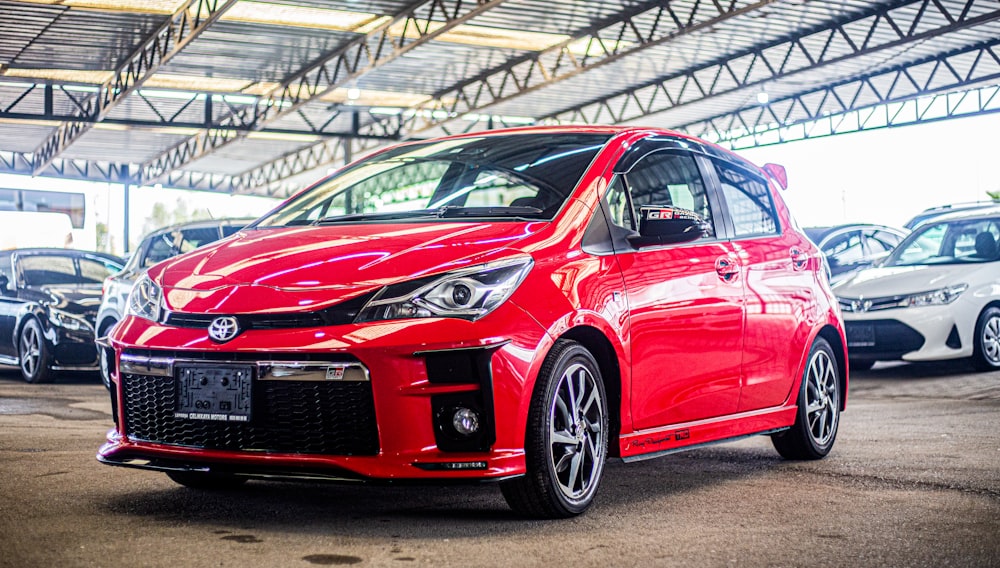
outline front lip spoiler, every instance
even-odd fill
[[[348,471],[332,468],[319,469],[315,468],[287,469],[279,467],[243,464],[235,465],[212,462],[198,462],[158,457],[141,457],[133,455],[111,455],[97,454],[97,460],[102,464],[163,472],[193,472],[227,474],[249,479],[288,481],[315,481],[348,484],[395,485],[472,485],[491,484],[523,476],[517,475],[488,478],[428,478],[394,479],[368,478]]]

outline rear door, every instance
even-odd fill
[[[711,177],[715,177],[723,197],[726,219],[733,237],[732,243],[744,270],[746,293],[746,318],[743,346],[743,381],[738,411],[748,411],[781,405],[790,394],[811,328],[805,321],[807,315],[815,312],[814,275],[810,269],[809,252],[812,246],[806,238],[792,227],[782,227],[768,183],[757,170],[738,162],[713,157],[704,159]]]
[[[616,254],[623,276],[630,313],[632,377],[632,415],[634,428],[641,430],[729,414],[736,410],[739,396],[743,319],[743,285],[738,262],[732,248],[717,227],[720,217],[693,153],[666,149],[651,152],[614,177],[606,195],[611,213],[611,223],[629,231],[637,230],[636,213],[642,204],[691,209],[708,221],[711,231],[695,242],[644,248],[618,247]]]

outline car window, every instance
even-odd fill
[[[865,258],[860,231],[849,231],[835,237],[823,246],[823,251],[832,267],[843,266],[857,263]]]
[[[73,258],[64,256],[44,255],[32,255],[19,258],[20,267],[26,286],[58,285],[63,284],[77,284],[82,283],[77,273]]]
[[[778,230],[778,225],[768,186],[760,177],[721,160],[713,160],[719,177],[725,200],[732,218],[736,237],[745,237],[758,235],[775,234]]]
[[[176,240],[178,235],[174,234],[176,249],[181,253],[187,252],[204,245],[215,241],[220,238],[219,228],[215,226],[210,227],[205,227],[180,230],[180,238],[179,242]]]
[[[298,225],[317,223],[390,222],[409,219],[427,222],[482,218],[521,220],[525,218],[551,219],[574,188],[608,138],[605,134],[521,134],[508,136],[474,137],[401,146],[377,155],[336,173],[260,220],[255,227]]]
[[[87,283],[102,283],[104,279],[120,270],[121,266],[109,261],[100,261],[84,258],[79,260],[80,273],[82,282]]]
[[[6,277],[7,283],[8,281],[7,289],[14,289],[14,281],[11,263],[11,257],[10,253],[0,253],[0,276]]]
[[[970,219],[935,223],[931,220],[925,225],[919,226],[889,257],[886,266],[924,265],[931,264],[951,264],[975,262],[988,262],[1000,259],[1000,219]]]
[[[225,225],[221,227],[222,231],[222,238],[228,237],[240,231],[244,227],[241,225]]]
[[[644,157],[625,174],[616,178],[606,195],[611,211],[612,222],[622,227],[636,230],[637,210],[644,205],[658,205],[675,207],[694,211],[708,223],[709,228],[703,238],[715,238],[714,219],[701,175],[694,157],[690,155],[671,152],[655,152]]]
[[[142,267],[146,268],[176,255],[177,252],[170,233],[163,233],[152,238],[142,263]]]
[[[870,252],[874,256],[884,255],[894,249],[903,238],[898,235],[886,231],[878,230],[870,230],[865,232],[866,242]]]

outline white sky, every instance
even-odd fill
[[[900,226],[922,209],[947,203],[988,200],[987,191],[1000,191],[1000,113],[827,137],[739,151],[741,155],[760,165],[771,161],[787,167],[790,187],[783,194],[801,226],[819,226],[855,222],[868,222]],[[83,191],[87,196],[87,227],[73,233],[77,248],[95,248],[95,223],[107,223],[117,253],[123,253],[124,218],[121,185],[0,174],[0,188],[45,189],[59,191]],[[172,210],[182,198],[189,210],[207,208],[214,217],[257,217],[274,207],[279,201],[260,197],[134,187],[130,194],[130,239],[137,243],[145,219],[158,201]]]
[[[986,191],[1000,191],[1000,113],[930,123],[866,131],[743,150],[737,152],[759,165],[770,161],[786,166],[790,187],[782,194],[801,226],[822,226],[853,222],[870,222],[900,227],[915,214],[929,207],[952,203],[989,200]]]

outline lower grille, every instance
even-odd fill
[[[135,440],[206,449],[259,451],[302,454],[337,455],[376,455],[379,450],[378,434],[370,382],[334,381],[254,381],[252,419],[246,423],[174,419],[173,415],[176,407],[176,383],[172,377],[124,374],[122,378],[124,396],[125,434]]]
[[[848,340],[848,349],[851,356],[861,359],[878,360],[893,360],[901,358],[904,354],[921,349],[926,340],[919,332],[907,325],[896,320],[870,320],[868,321],[845,322],[845,330]]]

